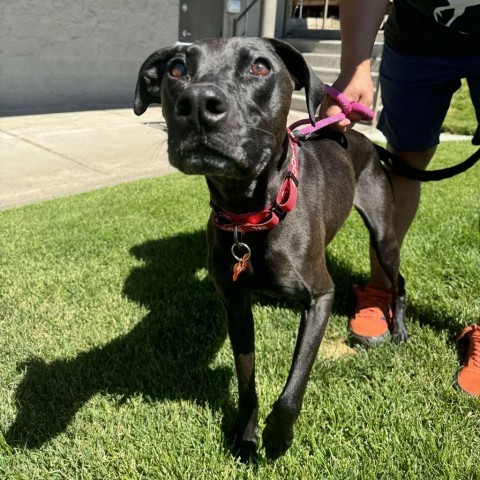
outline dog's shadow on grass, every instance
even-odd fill
[[[102,346],[83,352],[72,358],[60,359],[48,363],[41,359],[31,359],[18,367],[25,373],[15,395],[18,411],[14,422],[4,436],[9,445],[31,448],[38,448],[65,430],[81,407],[95,395],[101,393],[113,396],[119,408],[133,396],[142,396],[146,401],[187,400],[222,412],[226,448],[229,448],[236,412],[236,398],[230,395],[230,386],[234,372],[233,365],[217,367],[211,366],[227,336],[223,310],[213,284],[206,271],[207,248],[205,230],[147,242],[133,247],[130,253],[142,264],[132,270],[125,281],[123,292],[126,298],[145,307],[149,312],[132,330]],[[357,275],[351,267],[327,252],[328,268],[336,285],[336,297],[332,312],[346,317],[351,307],[351,283]],[[258,297],[255,301],[266,304],[282,304],[290,308],[297,308],[296,304],[268,297]]]
[[[66,429],[79,409],[98,392],[114,395],[120,405],[134,395],[141,395],[149,401],[169,399],[176,400],[188,400],[222,411],[224,417],[231,418],[234,406],[229,394],[229,388],[233,372],[231,368],[210,366],[227,337],[222,308],[212,283],[206,274],[206,248],[205,230],[144,243],[131,248],[131,254],[143,263],[131,271],[124,285],[124,296],[149,309],[147,316],[129,332],[105,345],[82,353],[72,358],[55,360],[49,363],[39,359],[31,359],[19,367],[26,373],[16,391],[17,417],[4,437],[10,445],[37,448]]]

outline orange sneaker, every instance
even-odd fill
[[[352,343],[367,346],[376,346],[382,344],[390,335],[390,331],[389,327],[392,320],[392,314],[390,306],[393,296],[390,290],[385,289],[374,283],[368,283],[363,288],[353,284],[356,300],[355,316],[349,322],[349,335]]]
[[[464,328],[458,339],[459,347],[464,353],[463,365],[456,374],[455,379],[455,385],[462,391],[471,396],[480,396],[480,328],[477,324]]]

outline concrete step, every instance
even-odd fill
[[[317,39],[313,39],[297,38],[292,37],[282,39],[291,45],[302,53],[327,53],[340,55],[341,49],[341,40]],[[372,58],[380,57],[383,50],[383,41],[379,41],[377,36],[377,40],[374,45],[372,53]]]
[[[289,107],[293,110],[300,112],[307,112],[305,96],[303,91],[302,89],[302,93],[294,92],[292,96],[291,107]]]
[[[309,39],[292,37],[283,39],[283,40],[291,45],[298,50],[303,53],[331,53],[340,54],[341,48],[341,41],[333,39],[333,40],[324,39],[320,40],[316,39]]]
[[[324,53],[308,52],[302,54],[312,68],[331,68],[339,70],[340,68],[340,55],[336,53]],[[377,72],[379,67],[381,56],[372,57],[372,71]]]
[[[317,75],[324,83],[331,84],[337,79],[340,73],[340,68],[319,67],[312,66],[313,70]],[[378,71],[372,71],[371,74],[375,85],[378,78]]]
[[[339,29],[321,29],[323,30],[305,28],[305,26],[300,26],[296,27],[292,27],[287,31],[288,37],[315,41],[322,40],[341,40],[341,33]]]

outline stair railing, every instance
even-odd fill
[[[258,1],[259,0],[254,0],[248,5],[247,5],[243,12],[236,18],[233,21],[233,36],[245,36],[246,32],[246,23],[243,31],[241,35],[237,35],[238,28],[238,24],[242,18],[246,16],[246,15],[249,11]]]

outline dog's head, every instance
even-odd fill
[[[142,115],[151,103],[161,104],[168,129],[169,160],[171,164],[187,174],[199,174],[240,180],[251,178],[259,174],[270,160],[279,157],[285,138],[285,129],[293,90],[305,89],[310,120],[314,123],[315,113],[325,93],[325,87],[305,61],[301,54],[288,44],[274,39],[233,38],[229,39],[208,39],[189,45],[172,46],[158,50],[145,61],[140,70],[136,89],[134,111],[138,115]]]

